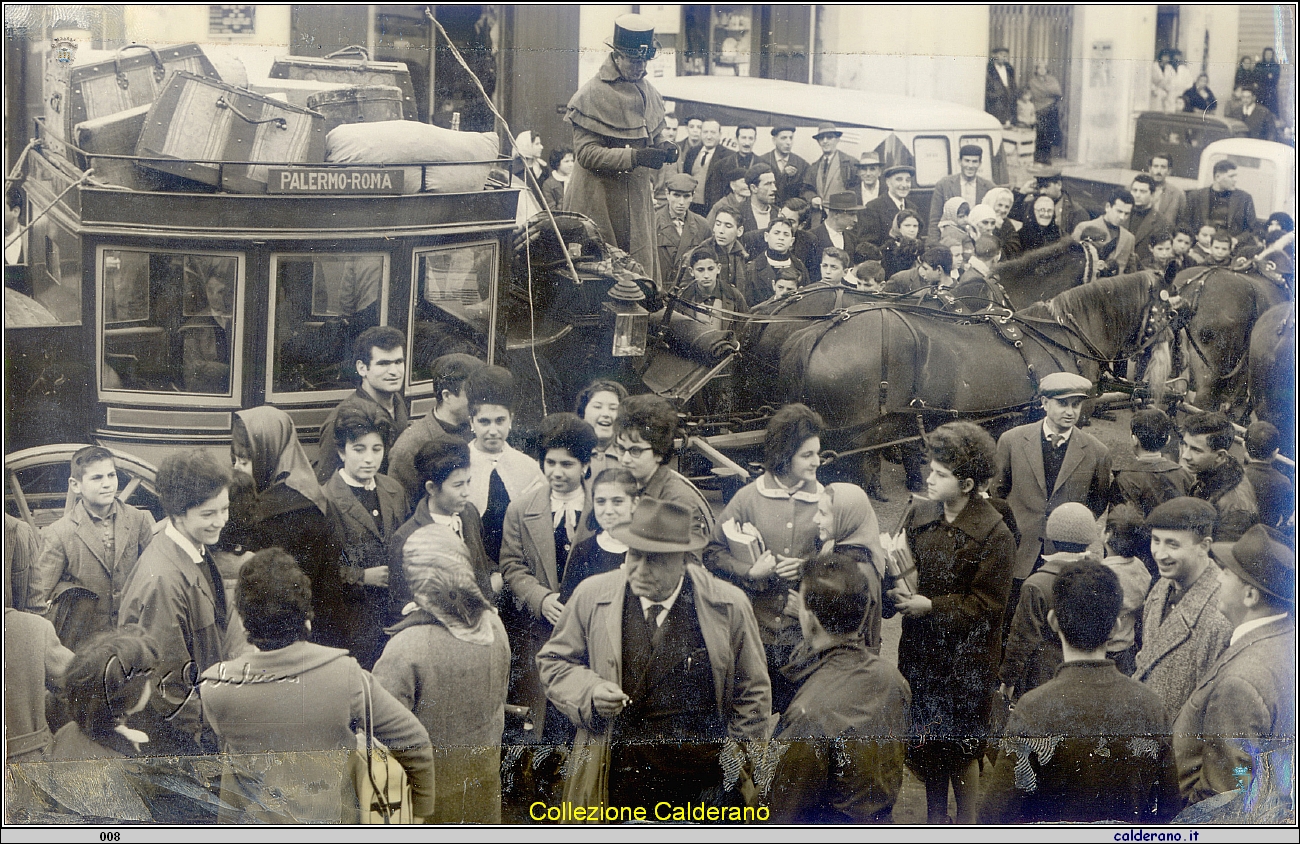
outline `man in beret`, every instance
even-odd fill
[[[690,210],[691,199],[695,191],[696,179],[684,173],[678,173],[669,177],[665,184],[667,200],[664,206],[656,212],[656,225],[659,266],[658,280],[661,290],[666,289],[673,284],[681,262],[692,249],[711,235],[711,227],[703,217]]]
[[[774,149],[758,158],[771,167],[777,183],[777,202],[782,203],[789,199],[801,196],[806,171],[809,165],[807,161],[792,152],[796,128],[789,125],[773,126],[771,133]]]
[[[1261,803],[1287,796],[1274,790],[1283,784],[1270,778],[1274,770],[1290,779],[1296,729],[1295,554],[1258,524],[1233,543],[1214,543],[1210,552],[1224,567],[1218,575],[1218,606],[1232,627],[1229,644],[1201,680],[1181,710],[1173,729],[1182,795],[1189,804],[1238,788]]]
[[[928,221],[929,228],[932,232],[940,221],[944,207],[948,200],[959,196],[973,208],[983,200],[985,194],[995,186],[992,182],[978,175],[982,160],[983,148],[974,144],[962,145],[959,151],[959,173],[944,177],[937,181],[931,199]]]
[[[1137,655],[1135,677],[1162,697],[1171,723],[1227,644],[1233,627],[1219,610],[1219,570],[1209,556],[1216,514],[1211,504],[1185,495],[1166,502],[1153,509],[1145,522],[1151,533],[1151,551],[1160,576],[1149,591],[1144,604],[1142,646]]]
[[[1259,521],[1259,510],[1254,491],[1241,464],[1229,452],[1235,438],[1235,431],[1230,420],[1220,412],[1204,412],[1190,415],[1183,424],[1180,464],[1196,477],[1188,494],[1204,500],[1215,506],[1218,522],[1214,537],[1217,541],[1230,542],[1240,538],[1249,527]]]
[[[581,581],[536,660],[547,696],[577,727],[566,796],[574,805],[643,806],[652,818],[656,802],[736,805],[738,781],[723,774],[745,766],[743,750],[735,743],[764,742],[771,736],[771,687],[758,626],[746,594],[685,559],[707,543],[692,527],[692,512],[674,502],[642,497],[629,524],[611,530],[611,536],[628,547],[624,567]],[[602,768],[607,777],[607,794],[599,786]]]
[[[594,220],[603,238],[629,254],[651,277],[658,278],[652,172],[678,159],[677,146],[659,140],[665,125],[664,103],[660,94],[646,79],[646,65],[658,52],[650,19],[637,15],[622,15],[616,20],[611,52],[597,74],[573,95],[568,104],[566,119],[573,127],[573,146],[576,163],[564,201],[563,210],[581,212]]]
[[[1067,502],[1083,503],[1098,518],[1107,506],[1111,481],[1111,456],[1107,446],[1077,426],[1083,400],[1092,393],[1093,385],[1086,377],[1066,372],[1047,374],[1040,383],[1039,394],[1045,417],[1042,421],[1019,426],[1003,433],[998,442],[999,471],[991,484],[990,495],[1007,501],[1021,536],[1013,573],[1013,584],[1008,606],[1007,625],[1017,603],[1022,583],[1035,569],[1046,548],[1044,542],[1047,514]]]
[[[881,248],[889,237],[894,219],[901,210],[910,210],[916,212],[921,223],[919,238],[923,240],[926,234],[926,222],[928,215],[914,201],[909,199],[916,170],[909,165],[895,165],[885,169],[882,176],[887,190],[886,194],[867,204],[859,216],[859,238]]]

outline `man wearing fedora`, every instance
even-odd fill
[[[610,46],[612,51],[595,77],[578,90],[568,103],[566,118],[573,126],[573,145],[576,164],[564,201],[564,210],[582,213],[592,218],[606,241],[627,252],[652,277],[658,278],[652,171],[677,160],[677,146],[660,140],[666,122],[662,96],[646,79],[646,64],[658,52],[652,23],[643,16],[632,14],[618,17]]]
[[[837,150],[843,132],[831,123],[821,123],[814,138],[822,149],[822,156],[808,166],[804,178],[804,197],[816,208],[822,207],[828,198],[838,193],[855,191],[857,184],[857,173],[853,161],[846,155]]]
[[[858,237],[853,227],[862,206],[857,204],[855,193],[851,191],[842,191],[826,197],[822,207],[825,214],[825,220],[809,232],[814,242],[814,252],[816,259],[807,266],[811,282],[820,281],[820,266],[821,258],[826,249],[832,247],[842,249],[857,260]]]
[[[933,231],[941,219],[943,210],[949,199],[960,196],[972,209],[983,200],[986,193],[995,186],[992,182],[978,175],[982,161],[983,149],[975,144],[962,145],[959,151],[959,173],[943,177],[936,182],[930,205],[928,220],[929,229]]]
[[[1107,445],[1077,427],[1083,400],[1092,393],[1093,385],[1087,378],[1067,371],[1045,375],[1038,388],[1045,417],[1042,421],[1019,426],[1003,433],[998,441],[999,472],[994,478],[989,494],[1007,501],[1021,536],[1017,552],[1009,608],[1013,613],[1023,581],[1034,571],[1043,554],[1047,515],[1068,501],[1085,504],[1094,516],[1100,516],[1107,506],[1111,481],[1111,456]]]
[[[736,766],[748,770],[741,742],[764,742],[772,736],[771,689],[757,623],[745,593],[685,559],[707,541],[692,529],[692,513],[675,502],[642,497],[630,523],[610,533],[629,548],[623,568],[586,579],[577,587],[537,660],[547,697],[577,726],[566,797],[576,805],[644,806],[649,816],[657,802],[736,805],[750,778],[743,772],[737,781]],[[602,787],[601,770],[607,770],[607,789]]]
[[[908,165],[898,164],[885,169],[882,175],[887,190],[886,194],[867,204],[860,215],[858,238],[881,248],[889,237],[893,222],[899,211],[908,210],[916,212],[921,223],[919,238],[925,239],[927,212],[921,210],[909,197],[915,175],[915,169]]]
[[[1259,809],[1278,796],[1279,782],[1271,778],[1274,771],[1291,776],[1296,726],[1295,554],[1263,526],[1255,525],[1234,543],[1213,543],[1210,551],[1223,567],[1218,576],[1218,607],[1233,627],[1228,648],[1220,654],[1182,708],[1174,726],[1174,743],[1182,794],[1188,804],[1238,789],[1254,798]]]
[[[807,161],[792,152],[793,144],[796,130],[794,126],[783,125],[772,127],[771,134],[774,150],[761,156],[759,160],[771,167],[776,178],[777,188],[777,202],[781,203],[801,195],[806,172],[809,165]]]

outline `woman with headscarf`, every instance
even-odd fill
[[[1280,77],[1281,66],[1276,60],[1276,50],[1271,47],[1267,47],[1262,50],[1260,61],[1255,65],[1255,80],[1258,87],[1258,102],[1276,116],[1279,115],[1278,88]]]
[[[880,530],[877,517],[866,492],[855,484],[834,483],[827,486],[819,502],[815,520],[822,543],[819,556],[826,556],[833,552],[845,555],[855,560],[864,576],[868,590],[868,603],[861,630],[866,646],[878,655],[881,643],[882,595],[885,556],[880,540]]]
[[[1031,219],[1023,225],[1017,235],[1023,251],[1028,252],[1044,247],[1061,239],[1061,232],[1055,218],[1055,201],[1047,194],[1040,194],[1033,199]]]
[[[1036,131],[1034,157],[1034,163],[1042,165],[1051,165],[1051,149],[1060,143],[1059,103],[1063,96],[1060,82],[1050,73],[1046,61],[1039,60],[1034,63],[1034,72],[1027,83],[1031,99],[1036,111]]]
[[[1003,260],[1019,255],[1023,250],[1018,234],[1023,223],[1008,216],[1014,202],[1014,194],[1010,189],[1003,187],[996,187],[988,190],[982,202],[993,210],[999,224],[995,233],[1002,245]]]
[[[510,647],[502,621],[478,588],[466,546],[448,528],[432,523],[413,532],[403,547],[403,565],[417,608],[388,631],[393,635],[373,671],[381,686],[414,713],[429,734],[437,773],[431,823],[501,823],[501,746],[510,669]]]
[[[886,278],[913,267],[923,250],[919,237],[921,225],[920,217],[914,210],[904,209],[896,214],[890,228],[889,235],[881,246],[882,257],[881,261]]]
[[[950,242],[959,237],[964,237],[973,240],[975,235],[968,220],[971,209],[970,204],[960,196],[949,198],[945,203],[940,220],[933,231],[929,234],[930,245],[941,245],[946,238]]]
[[[232,454],[236,485],[232,490],[231,519],[222,535],[222,544],[237,554],[279,546],[292,555],[311,581],[315,619],[311,637],[315,643],[345,648],[352,647],[347,631],[351,629],[341,568],[344,562],[343,548],[328,517],[328,500],[299,441],[291,418],[283,411],[268,405],[236,412],[232,430]]]
[[[220,739],[224,751],[218,821],[230,823],[358,823],[360,815],[356,786],[349,774],[348,752],[358,749],[358,731],[384,746],[408,773],[413,815],[420,819],[433,813],[434,759],[427,731],[418,720],[346,652],[306,641],[313,626],[313,584],[289,555],[277,547],[253,554],[240,570],[235,601],[252,648],[236,658],[214,664],[203,672],[197,689],[205,716]],[[359,776],[366,777],[364,759]]]

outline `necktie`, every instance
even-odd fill
[[[824,197],[830,187],[829,182],[830,159],[828,157],[823,159],[821,182],[822,193]]]
[[[674,219],[673,223],[680,238],[683,231],[684,224],[682,220]]]
[[[223,631],[226,627],[226,616],[227,612],[226,599],[222,578],[213,558],[208,550],[204,548],[202,556],[212,585],[216,614],[216,621]]]
[[[647,624],[651,625],[652,629],[657,627],[658,618],[664,611],[666,607],[662,604],[654,603],[647,608],[645,613]]]

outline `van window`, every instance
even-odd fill
[[[950,164],[951,160],[949,142],[948,138],[941,136],[917,136],[913,142],[913,154],[915,159],[917,187],[931,187],[941,178],[951,174]]]
[[[240,256],[101,248],[98,268],[102,329],[100,389],[237,397],[237,377],[240,340],[239,319],[243,263]]]
[[[996,181],[993,176],[993,161],[995,151],[990,137],[986,135],[962,136],[958,147],[970,144],[979,146],[983,151],[981,162],[978,175],[991,181]]]
[[[272,300],[270,319],[273,356],[267,397],[280,397],[284,394],[352,389],[355,385],[355,366],[352,357],[353,340],[365,329],[385,323],[388,291],[388,255],[383,253],[275,254],[271,258]]]

